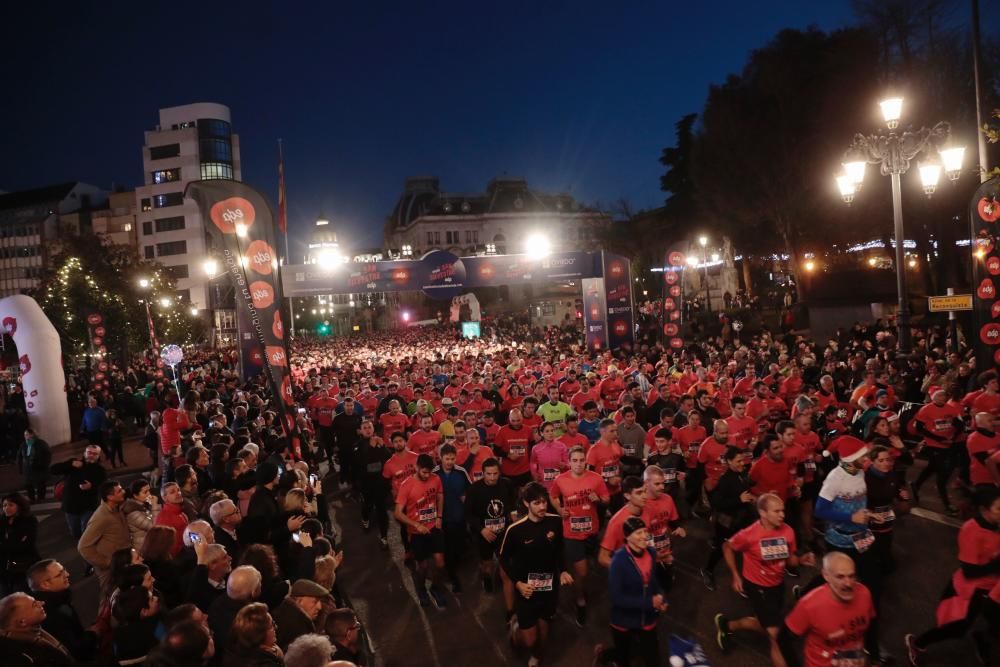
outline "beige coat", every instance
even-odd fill
[[[102,503],[94,513],[78,543],[78,551],[85,560],[96,569],[102,569],[106,570],[110,568],[112,555],[116,550],[131,546],[131,537],[125,516],[119,507],[113,511],[107,503]]]

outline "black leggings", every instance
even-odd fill
[[[375,487],[365,486],[362,491],[362,504],[361,509],[362,519],[366,522],[370,521],[374,512],[374,518],[378,526],[380,537],[384,539],[387,537],[388,523],[388,511],[386,503],[387,490],[380,487]]]
[[[919,648],[924,649],[931,644],[952,639],[961,639],[973,626],[978,616],[987,608],[989,600],[989,590],[977,590],[971,599],[966,616],[962,619],[944,624],[928,630],[920,635],[915,642]],[[954,589],[950,582],[944,596],[948,597],[954,594]]]
[[[626,666],[631,665],[631,645],[634,638],[638,640],[640,653],[646,667],[656,667],[660,665],[660,657],[657,633],[655,627],[649,630],[635,629],[624,631],[611,627],[616,655],[620,665]]]
[[[923,451],[927,453],[928,459],[927,465],[921,472],[914,482],[914,486],[917,492],[927,479],[934,475],[938,493],[945,506],[951,506],[947,490],[947,484],[954,467],[954,458],[951,448],[925,447]]]
[[[714,532],[708,557],[705,567],[706,571],[713,575],[715,569],[719,562],[723,557],[723,543],[734,535],[737,531],[731,528],[724,527],[718,523],[714,523]]]

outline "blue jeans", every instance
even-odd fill
[[[66,516],[67,523],[71,537],[76,540],[80,539],[91,517],[94,513],[94,509],[80,514],[73,514],[67,513]]]

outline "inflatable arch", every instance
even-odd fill
[[[470,310],[470,321],[481,321],[481,311],[478,299],[472,292],[459,296],[453,297],[450,310],[450,322],[460,322],[460,310],[463,305],[469,306]]]
[[[0,328],[13,339],[17,347],[29,424],[39,436],[51,445],[65,444],[71,440],[71,430],[65,378],[61,362],[61,347],[58,333],[34,299],[24,295],[14,295],[0,300]]]

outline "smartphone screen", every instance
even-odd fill
[[[189,538],[192,543],[200,543],[201,541],[201,536],[197,533],[193,532],[189,532]]]
[[[314,474],[310,474],[309,477],[310,485],[315,485],[317,480],[317,476]]]

